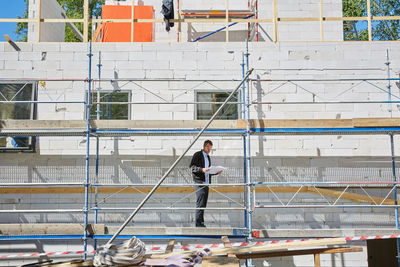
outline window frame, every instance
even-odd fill
[[[200,90],[195,90],[194,95],[194,102],[197,103],[197,97],[198,93],[228,93],[228,97],[233,90],[225,89],[227,90],[212,90],[202,89]],[[197,120],[209,120],[207,119],[198,119],[198,105],[200,104],[195,104],[194,113],[194,119]],[[240,115],[242,111],[242,104],[236,104],[237,106],[237,119],[234,120],[238,120],[240,119]],[[242,102],[240,101],[242,98],[242,92],[240,89],[237,93],[236,91],[237,97],[237,101],[235,102]],[[221,119],[215,118],[215,120],[230,120],[228,119]],[[232,101],[233,100],[229,101],[232,102]]]
[[[25,147],[0,147],[0,153],[17,153],[19,152],[32,153],[36,152],[36,136],[32,136],[26,135],[28,136],[16,136],[17,137],[25,137],[29,139],[29,145]],[[9,81],[5,80],[1,80],[0,85],[3,84],[26,84],[24,85],[31,84],[32,86],[32,90],[31,99],[26,101],[36,101],[38,96],[38,82],[36,81],[22,80],[11,80]],[[30,116],[29,120],[36,120],[37,118],[37,103],[30,103],[31,107],[30,112]],[[4,137],[4,138],[13,137],[15,136],[5,136]]]
[[[113,93],[128,93],[128,99],[127,103],[130,102],[132,102],[132,91],[130,90],[125,90],[115,91],[111,89],[112,90],[93,90],[91,91],[93,95],[95,95],[96,101],[97,99],[97,93],[99,92],[100,94],[104,93],[108,94]],[[125,120],[130,120],[131,118],[131,104],[124,104],[127,106],[128,110],[127,119]],[[84,110],[85,118],[87,118],[88,117],[87,110],[85,107]],[[102,119],[100,115],[100,119],[98,120],[123,120],[121,119]],[[87,96],[88,92],[86,89],[85,94],[85,99],[87,102]],[[96,117],[90,118],[92,120],[97,120],[97,115]],[[96,106],[95,104],[91,103],[91,106]]]

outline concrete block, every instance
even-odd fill
[[[156,54],[156,59],[160,61],[171,60],[182,61],[183,57],[183,52],[179,52],[165,51],[157,51]]]
[[[87,52],[88,55],[89,49],[89,44],[87,43],[75,43],[71,42],[69,43],[65,42],[63,43],[59,43],[60,49],[56,51],[69,52]],[[104,49],[106,45],[102,43],[101,45]],[[94,49],[94,46],[93,47]]]
[[[129,52],[129,59],[130,61],[135,60],[156,60],[156,52],[154,51],[149,51],[141,52],[136,51],[132,52]]]
[[[126,78],[141,79],[146,77],[146,72],[143,70],[120,70],[119,72],[118,70],[119,78]],[[112,79],[114,77],[108,77]]]
[[[42,59],[42,53],[40,52],[19,52],[18,55],[18,60],[24,61],[28,61],[37,60],[37,61]]]
[[[183,42],[181,43],[169,43],[171,51],[186,51],[184,52],[191,51],[196,51],[197,49],[197,44],[199,43],[194,43],[186,42],[188,43]]]
[[[226,63],[222,61],[214,61],[216,62],[208,61],[198,61],[197,64],[197,68],[200,70],[220,70],[225,69],[226,65],[231,65],[228,63]]]
[[[32,61],[15,61],[7,60],[5,63],[5,69],[14,70],[12,69],[19,70],[32,70]]]
[[[23,77],[23,70],[9,70],[5,69],[0,72],[0,78],[18,79],[21,79],[19,78]]]
[[[145,60],[143,63],[143,67],[144,69],[157,70],[168,70],[170,67],[169,61],[165,60],[154,60],[156,61],[150,60]]]
[[[134,61],[115,61],[115,65],[115,68],[119,70],[124,69],[135,69],[140,70],[144,68],[144,61],[136,60]],[[102,64],[107,63],[114,63],[114,62],[112,61],[107,61],[102,63]],[[109,68],[112,66],[108,66]],[[107,67],[105,66],[104,66],[105,68]]]
[[[173,119],[176,120],[193,120],[194,118],[194,113],[192,112],[173,112]]]
[[[92,43],[93,52],[97,55],[95,56],[98,57],[98,53],[103,51],[108,52],[116,51],[116,43],[113,43],[104,42],[100,43]],[[84,50],[83,48],[82,51],[88,51],[88,49]]]
[[[77,69],[72,69],[74,70],[62,70],[62,74],[64,79],[83,79],[87,77],[87,74],[85,74],[85,71]]]
[[[147,52],[152,51],[174,51],[172,50],[171,50],[170,45],[169,43],[158,43],[154,42],[152,43],[148,42],[146,43],[142,43],[142,51]]]
[[[166,104],[162,105],[159,105],[159,111],[162,112],[166,111],[175,112],[186,112],[187,110],[187,105],[183,104]]]
[[[323,156],[353,156],[353,149],[346,148],[344,149],[320,149],[320,155]]]
[[[170,68],[176,70],[197,70],[197,62],[193,60],[186,61],[172,60],[170,62]]]
[[[102,60],[119,60],[123,61],[126,60],[130,60],[130,52],[119,52],[113,51],[111,52],[102,52],[101,56],[102,58]]]
[[[74,53],[72,52],[46,52],[45,56],[45,60],[53,61],[66,60],[73,60],[73,57]],[[81,59],[82,61],[82,58]]]
[[[172,120],[173,114],[172,112],[161,112],[155,113],[147,112],[145,115],[145,119],[150,120],[156,118],[158,118],[160,120]]]
[[[115,43],[115,47],[116,51],[126,51],[130,52],[137,51],[139,52],[142,51],[142,43],[139,43],[135,42],[133,43]]]
[[[19,52],[31,52],[32,50],[32,43],[20,42],[15,42],[15,44],[19,47],[21,51]],[[17,51],[14,48],[14,47],[7,43],[3,43],[3,47],[1,48],[0,46],[0,51],[8,52],[12,52]]]
[[[60,68],[64,70],[78,70],[76,69],[84,70],[88,69],[88,65],[86,61],[71,61],[63,60],[61,61],[60,62]]]
[[[182,60],[186,61],[187,60],[205,61],[207,60],[207,52],[205,51],[198,52],[192,51],[184,51],[183,53]]]
[[[47,61],[33,61],[33,69],[37,70],[41,70],[45,71],[46,70],[50,70],[54,71],[55,70],[59,70],[60,68],[60,61],[49,61],[45,60]]]
[[[173,70],[146,70],[145,73],[145,78],[174,78],[174,74]]]
[[[232,61],[234,58],[234,53],[230,50],[226,51],[221,51],[217,52],[213,51],[207,51],[207,60],[210,61]]]
[[[29,79],[29,78],[34,79],[45,79],[47,76],[47,72],[39,70],[24,70],[23,73],[24,76],[22,77]]]
[[[150,142],[146,140],[135,140],[134,143],[134,147],[140,149],[158,149],[162,148],[162,141],[160,140],[153,140]]]
[[[36,43],[32,44],[32,51],[35,52],[56,52],[60,51],[60,47],[64,47],[63,46],[68,43]]]

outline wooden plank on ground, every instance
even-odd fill
[[[237,254],[255,252],[264,252],[273,251],[291,248],[306,247],[312,247],[330,245],[341,245],[346,244],[345,238],[329,238],[325,239],[315,240],[300,241],[296,241],[288,243],[282,243],[272,244],[257,246],[235,247],[229,248],[222,248],[212,249],[211,251],[214,256],[222,255],[226,256],[230,254]],[[167,254],[156,254],[148,255],[148,257],[153,258],[163,258],[174,255],[178,254],[189,255],[194,253],[196,251],[186,251],[184,252],[175,252]]]
[[[327,248],[310,249],[298,250],[282,251],[274,252],[254,253],[240,254],[236,254],[237,259],[248,259],[253,258],[251,259],[260,258],[282,257],[293,256],[305,255],[314,254],[326,254],[343,253],[358,252],[362,252],[363,248],[359,246],[355,247],[349,247]]]

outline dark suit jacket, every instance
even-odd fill
[[[197,152],[193,155],[190,165],[192,175],[194,182],[199,183],[204,183],[205,181],[205,174],[202,170],[204,167],[205,169],[205,164],[203,155],[202,150]],[[211,165],[211,161],[209,155],[207,155],[209,162],[210,167]],[[210,184],[211,182],[211,177],[212,175],[210,173]]]

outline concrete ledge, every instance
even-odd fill
[[[213,227],[209,228],[191,227],[126,227],[121,234],[124,235],[166,235],[199,236],[226,236],[241,235],[245,235],[245,229],[225,228],[219,228]],[[107,234],[114,234],[119,228],[119,226],[108,226],[107,229]]]
[[[5,236],[10,235],[76,235],[82,234],[84,230],[84,224],[0,224],[0,234]],[[88,224],[89,234],[101,235],[105,234],[105,224]]]
[[[250,120],[250,125],[255,134],[307,134],[307,131],[315,129],[312,134],[329,134],[336,129],[344,133],[351,132],[355,134],[371,134],[393,132],[399,131],[400,123],[400,118],[358,118],[354,119],[321,119],[299,120]],[[98,120],[93,120],[90,127],[94,134],[101,136],[168,135],[180,135],[197,134],[200,129],[206,124],[206,120]],[[37,136],[81,136],[86,134],[86,122],[83,120],[0,120],[0,136],[24,136],[28,135]],[[243,120],[216,120],[211,123],[204,135],[244,135],[247,124],[247,121]],[[272,128],[272,132],[267,130]]]
[[[250,124],[251,128],[352,128],[375,127],[400,127],[400,118],[355,118],[353,119],[292,119],[250,120]],[[204,126],[207,120],[91,120],[91,129],[199,129]],[[15,129],[24,129],[28,130],[39,129],[77,129],[86,130],[86,121],[82,120],[0,120],[0,129],[8,130]],[[247,124],[247,120],[214,120],[209,127],[211,129],[246,129]]]
[[[207,120],[91,120],[91,129],[200,129],[206,124]],[[28,130],[39,129],[77,129],[86,130],[86,121],[82,120],[0,120],[0,129],[8,130],[15,129],[24,129]],[[237,120],[216,120],[208,127],[211,129],[233,129],[237,127]]]
[[[400,235],[400,230],[392,228],[362,228],[358,229],[257,229],[252,231],[254,238],[271,238],[276,239],[299,238],[326,238],[360,236],[393,235]],[[246,236],[246,229],[242,228],[226,228],[212,227],[208,228],[190,227],[138,227],[128,226],[122,231],[121,235],[142,235],[161,236],[165,235],[178,236]],[[83,233],[83,224],[0,224],[0,234],[4,236],[13,235],[78,235]],[[107,226],[103,224],[89,224],[89,233],[95,235],[113,235],[119,228],[119,226]]]

